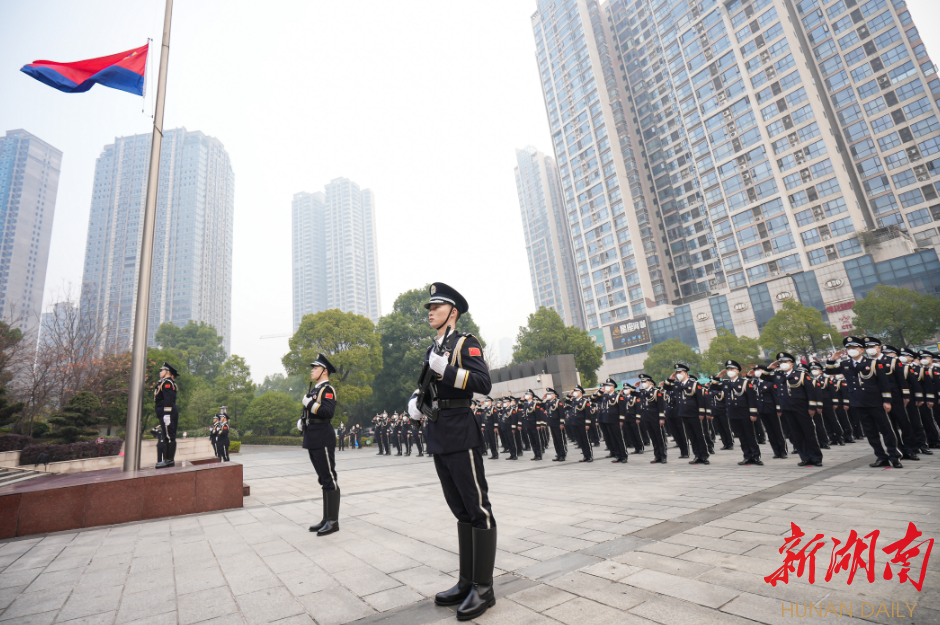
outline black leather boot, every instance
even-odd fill
[[[326,499],[328,518],[325,523],[321,526],[317,532],[317,536],[324,536],[339,531],[338,515],[340,500],[340,491],[337,484],[336,489],[329,491],[324,491],[324,495]]]
[[[470,592],[457,611],[457,619],[461,621],[473,619],[482,615],[487,609],[495,604],[495,595],[493,587],[493,574],[495,563],[497,536],[496,529],[483,529],[473,528],[473,584]]]
[[[457,584],[448,590],[435,594],[435,604],[442,606],[461,605],[472,589],[473,569],[473,540],[472,525],[468,523],[457,522],[459,556],[459,578]]]
[[[166,451],[164,455],[164,460],[156,465],[155,468],[160,469],[175,466],[175,454],[177,443],[175,442],[168,442],[166,445]]]
[[[309,532],[316,532],[327,522],[329,514],[328,513],[328,509],[326,493],[328,491],[322,491],[323,496],[322,498],[323,510],[322,517],[321,521],[309,527]]]

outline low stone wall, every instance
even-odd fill
[[[123,464],[123,445],[121,455],[79,459],[30,467],[37,471],[60,474],[93,471],[112,468],[121,468]],[[188,461],[206,459],[216,457],[208,437],[196,438],[178,439],[175,461]],[[157,442],[153,440],[143,440],[141,447],[141,468],[153,466],[157,463]],[[19,467],[20,451],[0,452],[0,467]]]

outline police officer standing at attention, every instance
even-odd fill
[[[338,446],[340,451],[345,450],[346,427],[344,422],[341,422],[339,427],[337,428],[337,432]]]
[[[317,358],[311,365],[311,380],[314,385],[302,399],[304,410],[297,427],[303,432],[303,448],[307,449],[323,492],[323,519],[318,523],[310,527],[309,531],[316,532],[318,536],[324,536],[339,531],[338,516],[340,501],[340,494],[335,466],[336,436],[331,423],[334,413],[337,399],[335,389],[329,384],[329,375],[337,371],[325,355],[319,354]]]
[[[674,364],[675,371],[665,383],[666,389],[671,389],[677,417],[681,418],[681,424],[676,424],[677,428],[684,426],[688,433],[694,458],[688,464],[710,464],[708,446],[703,425],[706,414],[706,401],[705,392],[696,380],[690,378],[688,366],[682,363]]]
[[[728,380],[722,380],[722,389],[726,410],[731,428],[738,439],[743,453],[743,461],[738,463],[742,466],[753,465],[763,465],[754,427],[759,415],[759,406],[758,393],[754,386],[742,377],[740,364],[733,360],[728,360],[725,364],[725,369],[716,376],[721,379],[727,374]]]
[[[224,462],[230,461],[228,451],[230,446],[229,431],[228,416],[224,411],[221,415],[221,419],[218,430],[217,445],[220,459]]]
[[[524,422],[527,435],[531,445],[534,456],[531,460],[536,461],[542,460],[541,438],[538,429],[538,421],[544,421],[544,410],[532,389],[529,389],[524,396]]]
[[[428,451],[434,454],[434,462],[448,506],[458,521],[459,579],[455,586],[436,595],[435,603],[439,605],[459,605],[457,616],[459,620],[469,620],[480,616],[495,603],[493,580],[497,542],[497,530],[488,496],[488,487],[484,473],[482,436],[470,409],[473,393],[488,395],[492,386],[481,343],[472,335],[455,331],[460,316],[467,313],[469,306],[464,297],[450,286],[438,282],[429,286],[430,297],[424,308],[429,309],[429,323],[437,332],[435,344],[427,349],[426,366],[436,374],[437,405],[418,406],[418,393],[409,401],[409,413],[416,418],[424,411],[430,411],[427,433]],[[449,335],[446,330],[448,326],[455,329]]]
[[[666,405],[664,397],[665,392],[655,386],[654,380],[648,374],[640,373],[636,394],[637,411],[636,416],[637,423],[646,428],[650,437],[654,452],[654,458],[649,464],[661,463],[666,464],[667,460],[665,442],[663,435],[662,427],[665,423],[666,415]]]
[[[777,356],[777,360],[769,365],[769,369],[773,370],[774,396],[778,413],[787,423],[793,446],[802,459],[798,466],[822,466],[822,452],[820,448],[813,418],[818,407],[816,388],[806,368],[801,365],[794,367],[795,359],[790,353],[780,352]]]
[[[775,399],[773,395],[773,385],[765,367],[760,364],[755,364],[747,375],[752,377],[750,384],[756,394],[759,417],[763,423],[772,449],[774,453],[773,459],[786,459],[789,452],[781,420],[776,411]]]
[[[217,446],[218,434],[218,430],[220,422],[220,415],[216,414],[213,418],[213,422],[209,429],[209,437],[215,456],[219,458],[219,452]]]
[[[175,465],[174,459],[177,445],[176,440],[176,434],[179,416],[176,400],[178,389],[175,379],[179,373],[170,364],[164,363],[159,373],[159,380],[155,390],[155,410],[166,444],[166,451],[164,455],[164,459],[156,464],[156,469],[171,467]]]
[[[543,405],[547,413],[550,432],[556,455],[552,460],[556,462],[565,460],[567,450],[566,441],[564,435],[564,408],[563,403],[557,396],[556,391],[552,388],[548,388],[543,399]]]

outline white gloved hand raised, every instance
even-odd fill
[[[430,368],[440,375],[443,375],[446,369],[448,362],[448,358],[445,356],[439,355],[432,350],[429,356],[429,364]]]
[[[314,399],[314,396],[308,394],[303,397],[302,402],[304,406],[305,407],[309,407],[309,406]]]
[[[412,397],[408,404],[408,409],[410,416],[414,419],[419,419],[421,414],[421,413],[417,406],[417,397]]]

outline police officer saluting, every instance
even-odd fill
[[[176,440],[176,434],[179,416],[176,400],[178,391],[178,387],[175,380],[178,374],[177,370],[165,362],[159,372],[159,381],[155,390],[155,409],[166,445],[166,451],[164,455],[164,459],[156,464],[156,469],[171,467],[175,465],[174,459],[177,445]]]
[[[455,331],[459,318],[468,311],[468,303],[462,295],[450,286],[438,282],[429,286],[430,298],[425,307],[429,312],[429,323],[437,332],[435,344],[428,348],[422,380],[430,380],[431,390],[436,389],[437,405],[429,404],[434,393],[421,395],[421,406],[417,392],[409,402],[409,413],[417,419],[422,412],[428,415],[426,438],[428,450],[432,454],[447,504],[458,521],[459,579],[455,586],[436,595],[435,603],[439,605],[458,605],[457,620],[468,620],[478,617],[495,604],[493,581],[497,541],[496,525],[489,500],[483,461],[483,443],[479,429],[471,411],[473,393],[488,395],[492,386],[481,343],[472,335]],[[447,333],[448,326],[455,330]]]
[[[335,391],[329,382],[329,375],[337,371],[324,354],[319,354],[316,360],[311,365],[311,380],[314,384],[302,400],[304,408],[298,427],[304,434],[303,447],[308,450],[309,456],[318,476],[318,480],[323,492],[323,520],[308,529],[312,532],[316,532],[318,536],[323,536],[339,531],[338,516],[340,501],[340,494],[335,467],[335,458],[336,436],[331,423],[334,413],[337,399]]]
[[[716,376],[720,378],[727,374],[728,380],[722,380],[723,399],[731,428],[738,439],[743,453],[743,460],[737,464],[743,466],[763,464],[754,426],[758,419],[759,413],[758,391],[753,383],[746,380],[741,376],[741,365],[732,359],[725,362],[725,369]]]

